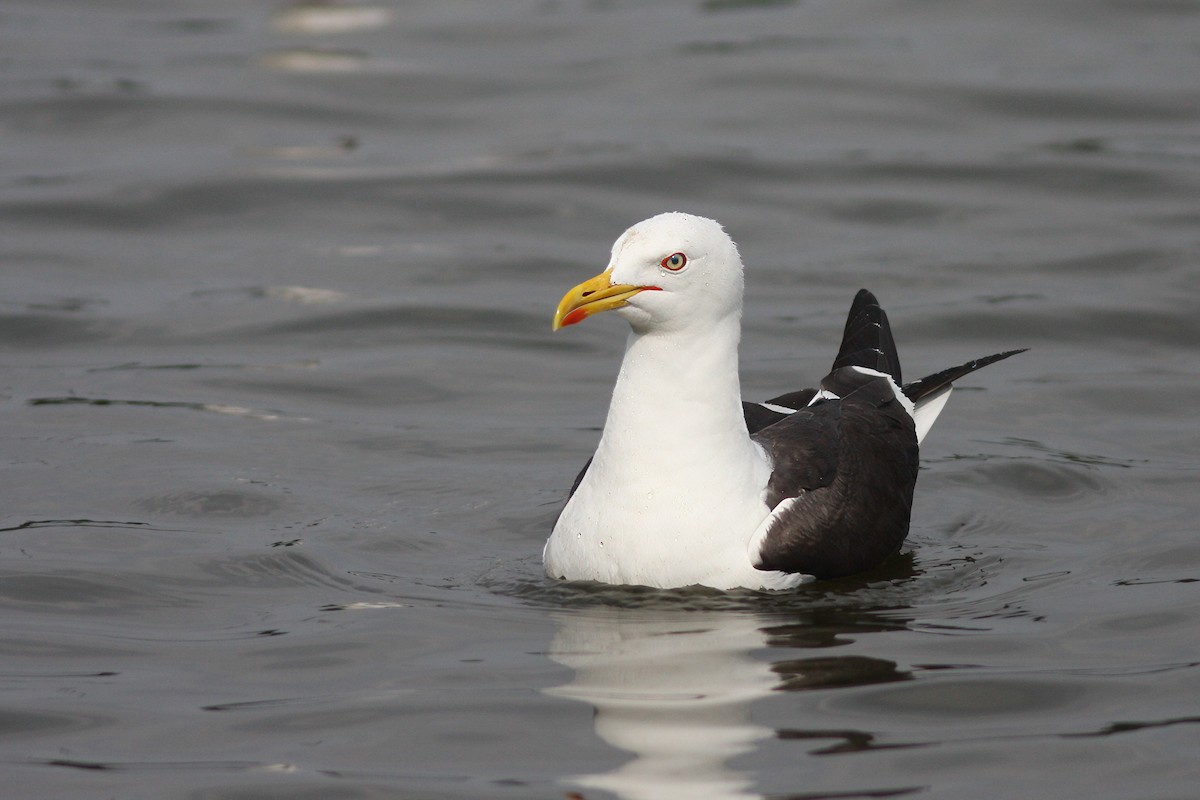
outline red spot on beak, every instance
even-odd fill
[[[581,308],[573,310],[562,319],[561,326],[564,327],[578,323],[585,319],[588,315],[587,311]]]

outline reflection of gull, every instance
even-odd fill
[[[301,3],[274,13],[271,25],[280,32],[294,34],[330,34],[377,29],[387,26],[392,20],[392,12],[387,8],[355,5],[338,5],[319,3]]]
[[[595,732],[607,743],[635,754],[633,759],[612,772],[570,778],[573,784],[610,791],[627,800],[686,798],[690,800],[718,800],[762,797],[751,791],[752,780],[725,765],[730,758],[752,750],[755,742],[773,735],[770,729],[750,722],[750,702],[769,693],[778,680],[766,664],[752,659],[750,652],[765,645],[755,617],[738,613],[602,608],[574,610],[557,615],[558,629],[549,652],[552,659],[575,670],[573,682],[546,691],[551,694],[587,702],[595,707]]]

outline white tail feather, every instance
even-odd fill
[[[948,385],[943,389],[933,394],[922,398],[916,402],[913,414],[918,444],[922,441],[946,404],[954,386]]]

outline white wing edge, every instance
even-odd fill
[[[783,499],[764,519],[749,539],[748,552],[750,562],[757,569],[761,562],[760,551],[768,531],[776,520],[790,509],[800,499],[797,497]],[[773,590],[790,589],[816,580],[815,576],[802,573],[792,573],[770,570],[761,570],[763,578],[762,588]]]

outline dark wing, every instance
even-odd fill
[[[816,394],[816,389],[809,388],[801,390],[790,392],[767,401],[772,404],[796,410],[806,407],[812,401]]]
[[[954,381],[981,368],[1020,353],[1026,352],[1027,348],[1007,351],[978,359],[941,371],[909,383],[902,386],[902,391],[911,401],[918,402],[925,398],[939,394],[949,388]]]
[[[774,510],[786,501],[761,540],[756,568],[811,574],[819,578],[841,577],[871,568],[899,549],[907,535],[918,468],[918,450],[913,417],[896,396],[895,387],[902,384],[901,365],[887,316],[872,293],[864,289],[857,292],[848,315],[839,352],[820,388],[834,399],[817,399],[813,389],[783,395],[769,402],[800,411],[751,432],[772,458],[773,472],[768,484],[767,503]],[[972,361],[904,385],[901,391],[919,407],[947,392],[953,380],[1022,351],[1012,350]]]
[[[887,316],[872,293],[865,289],[860,289],[854,299],[845,324],[841,346],[831,369],[831,373],[848,366],[861,366],[891,375],[898,386],[902,383],[901,368],[897,349],[890,328]]]
[[[745,422],[749,433],[752,434],[787,417],[789,413],[778,411],[757,403],[742,401]],[[783,406],[793,411],[806,405],[807,399],[804,403],[793,405],[771,402],[776,405]]]
[[[863,289],[856,294],[848,314],[839,351],[830,372],[821,382],[821,390],[837,397],[813,401],[815,390],[786,394],[772,400],[773,404],[802,409],[784,419],[760,429],[754,436],[767,450],[774,464],[766,499],[772,509],[793,498],[767,531],[761,543],[757,567],[831,578],[852,574],[874,566],[899,549],[908,531],[918,464],[918,452],[913,418],[896,398],[893,383],[877,374],[863,374],[857,367],[891,376],[897,385],[901,380],[901,365],[887,316],[872,293]]]
[[[841,394],[840,399],[820,400],[753,435],[772,457],[773,472],[767,487],[767,504],[772,508],[791,498],[796,498],[774,521],[762,539],[756,568],[809,574],[823,579],[844,576],[870,569],[898,550],[907,535],[918,465],[918,452],[913,419],[895,396],[891,383],[884,377],[863,374],[848,366],[831,372],[821,387]]]
[[[891,375],[898,385],[901,381],[901,369],[897,350],[886,314],[871,291],[862,288],[856,295],[849,310],[841,344],[826,381],[832,379],[834,374],[843,367],[860,366]],[[798,410],[806,407],[816,395],[815,389],[804,389],[783,394],[768,401],[770,404]],[[762,428],[751,427],[751,434]],[[750,420],[750,412],[746,411],[748,424]]]

